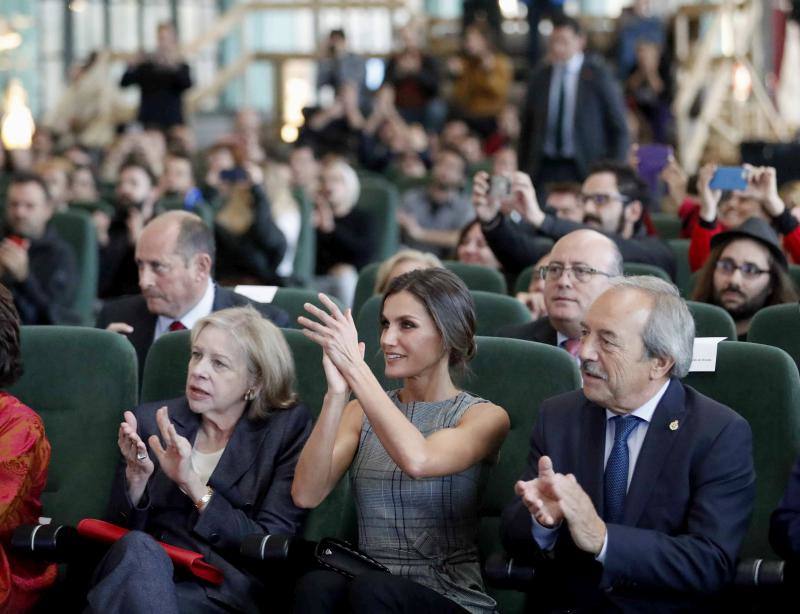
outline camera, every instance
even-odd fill
[[[489,196],[500,199],[508,197],[511,193],[511,181],[508,177],[501,175],[493,175],[490,177]]]

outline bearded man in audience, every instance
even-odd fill
[[[759,218],[750,218],[738,227],[715,235],[711,240],[711,253],[699,274],[692,297],[696,301],[715,304],[725,309],[732,317],[736,325],[738,340],[745,341],[752,319],[757,311],[767,306],[798,301],[798,293],[788,273],[788,264],[776,234],[767,222]]]

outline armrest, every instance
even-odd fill
[[[738,587],[773,586],[785,585],[787,576],[792,577],[794,569],[792,565],[782,560],[773,560],[757,558],[741,559],[737,565],[736,573],[734,584]]]
[[[532,566],[516,563],[514,559],[509,557],[503,552],[497,552],[490,555],[484,563],[484,574],[488,584],[495,588],[507,589],[523,591],[528,590],[535,574],[535,570]]]
[[[67,562],[78,556],[82,552],[85,545],[85,540],[77,532],[75,528],[65,525],[43,524],[31,525],[20,525],[13,531],[10,542],[11,548],[18,553],[37,560],[56,562]]]

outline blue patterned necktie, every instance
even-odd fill
[[[604,480],[604,521],[611,523],[620,523],[622,519],[627,488],[627,483],[629,468],[629,453],[627,443],[627,439],[636,427],[640,419],[635,416],[616,416],[610,419],[615,423],[615,432],[613,446],[606,465]]]

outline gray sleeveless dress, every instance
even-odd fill
[[[389,568],[392,574],[404,577],[430,588],[454,601],[473,614],[487,614],[495,611],[496,602],[484,592],[477,547],[479,488],[484,463],[479,463],[457,474],[447,476],[414,480],[402,472],[387,453],[365,417],[362,427],[359,447],[350,471],[352,487],[357,507],[360,548]],[[439,402],[414,402],[407,404],[400,402],[396,390],[388,393],[394,403],[425,437],[441,429],[456,426],[462,416],[473,404],[487,402],[462,391],[453,398]]]

